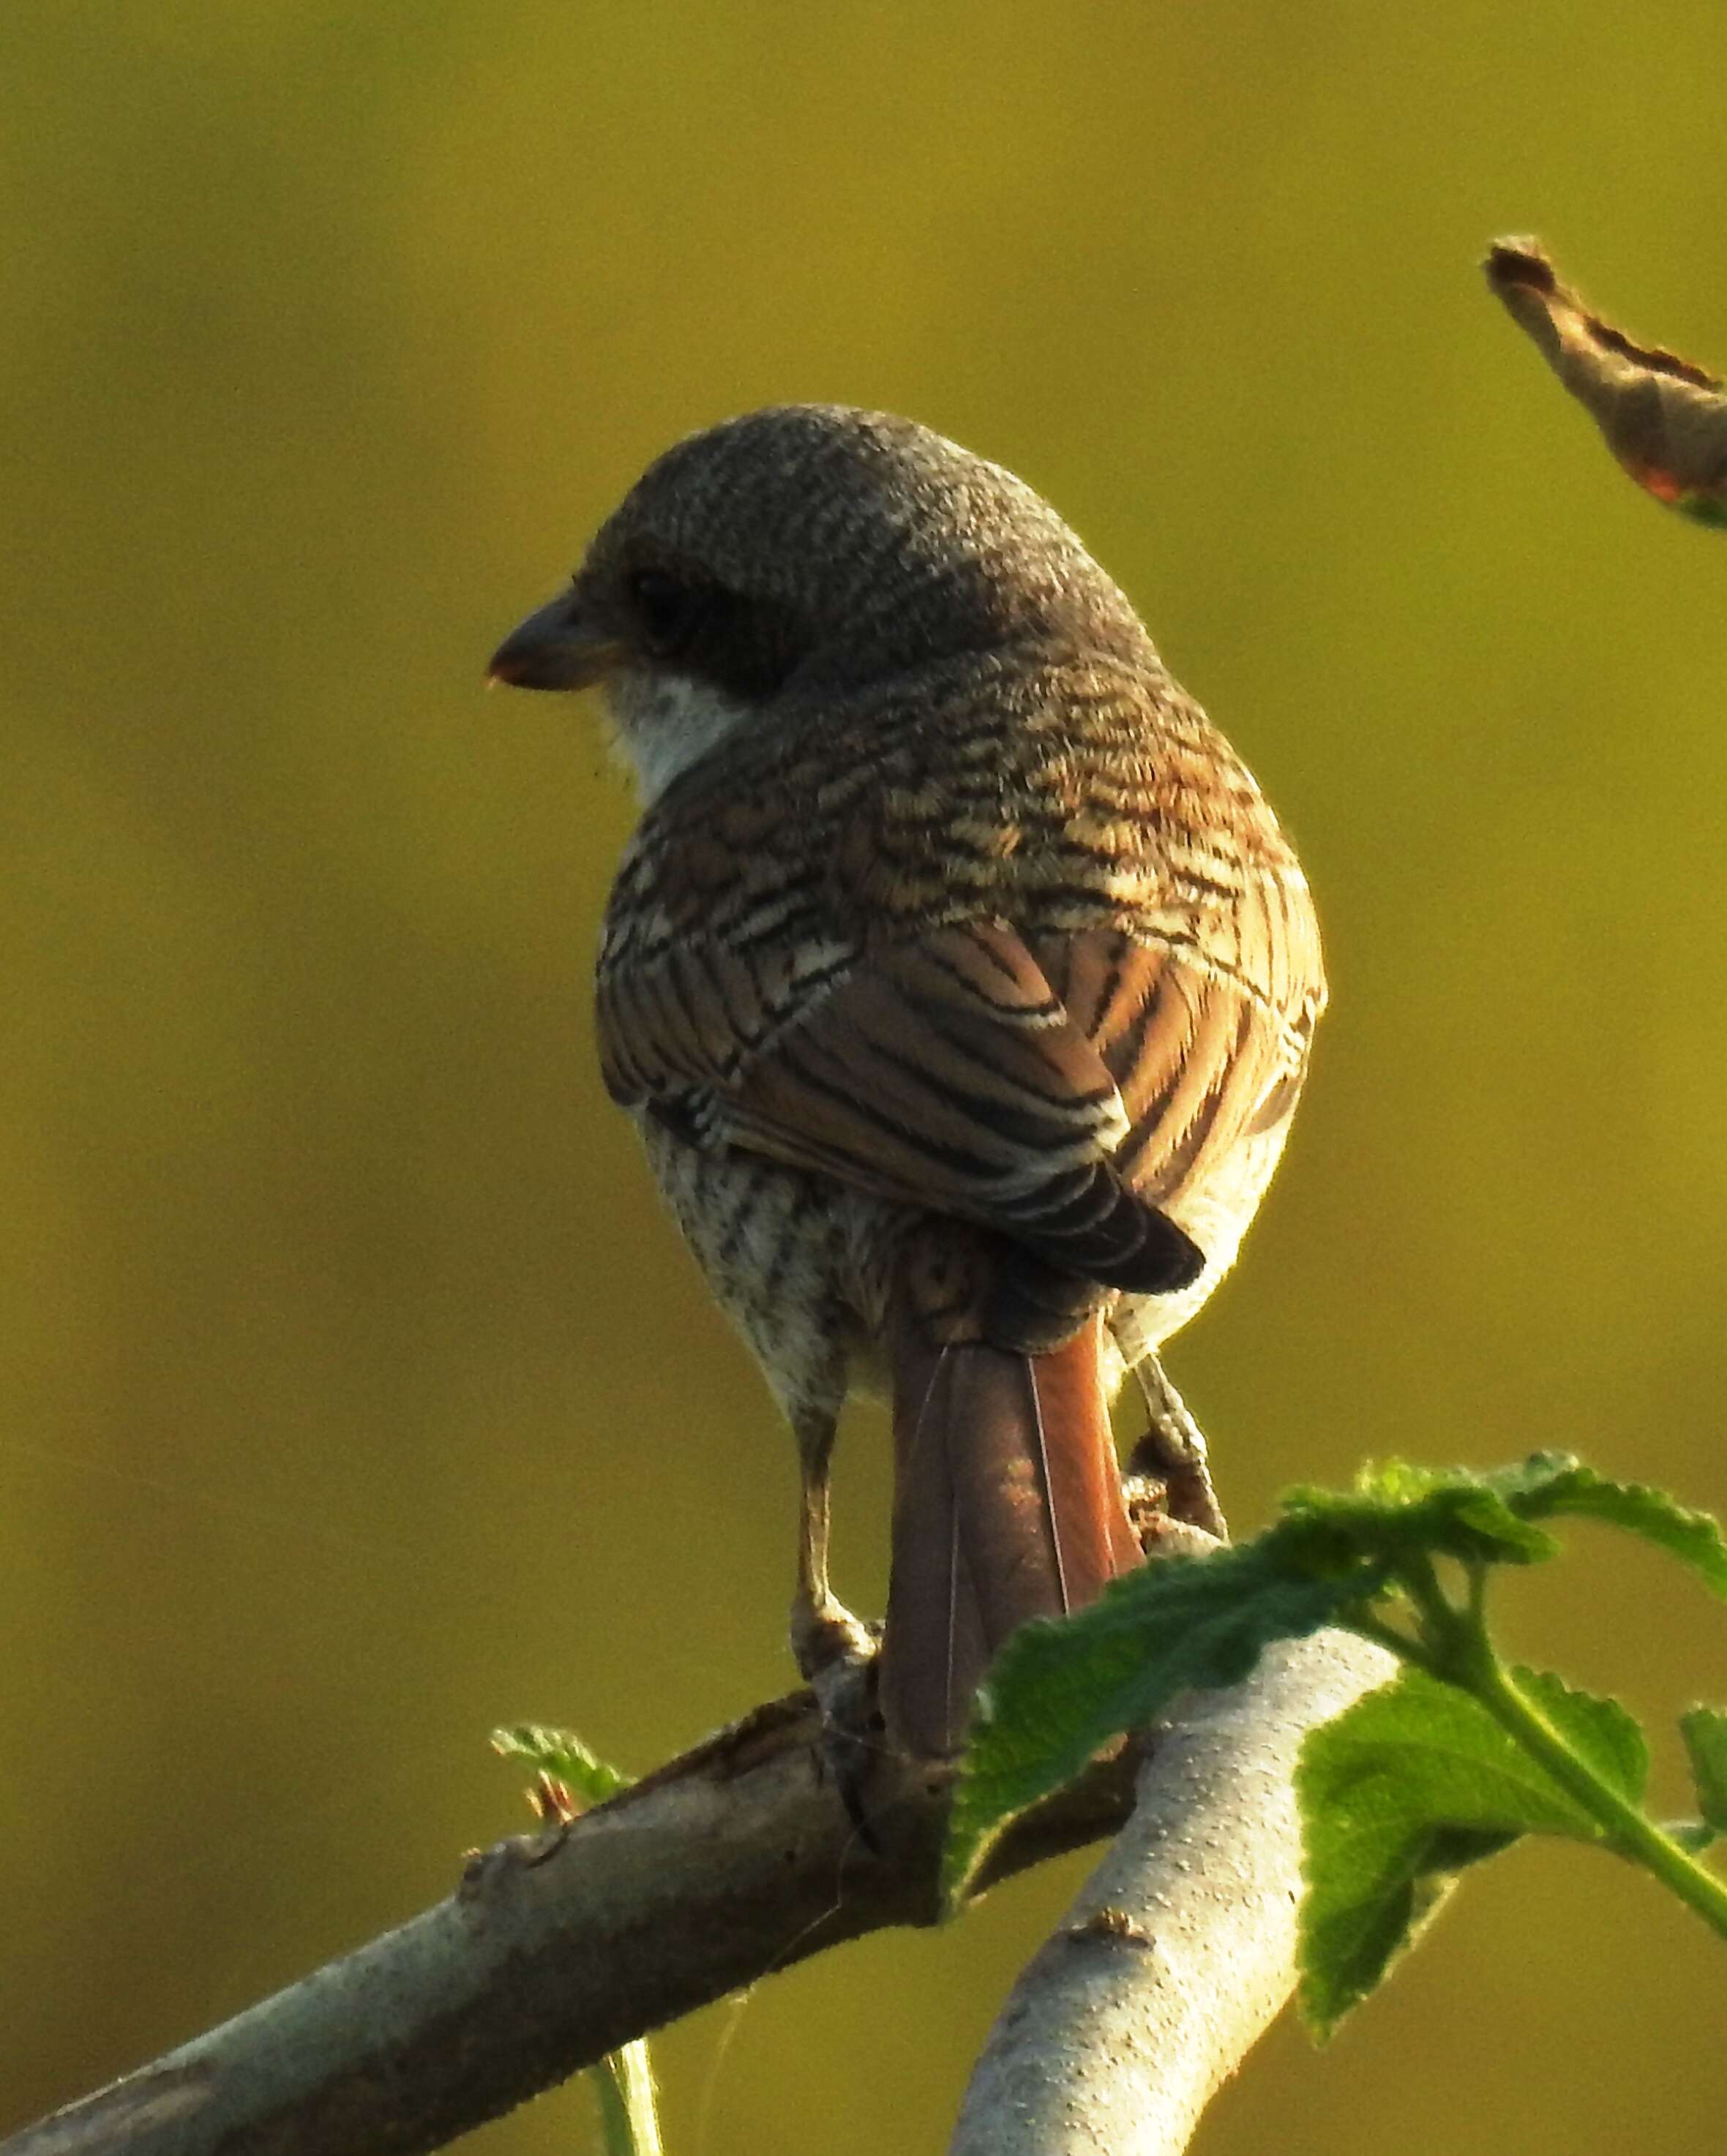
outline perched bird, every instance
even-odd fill
[[[897,1480],[879,1700],[890,1738],[919,1758],[952,1753],[990,1656],[1020,1621],[1081,1606],[1140,1555],[1124,1509],[1108,1409],[1123,1377],[1195,1312],[1229,1265],[1282,1149],[1325,993],[1318,934],[1304,876],[1253,779],[1165,668],[1128,602],[1043,500],[1011,475],[908,420],[842,407],[758,410],[681,441],[651,465],[594,538],[568,589],[519,626],[492,660],[494,678],[529,689],[602,688],[644,808],[610,896],[597,970],[597,1021],[606,1085],[637,1121],[656,1179],[721,1301],[750,1342],[796,1435],[803,1484],[793,1642],[804,1674],[831,1700],[864,1664],[871,1640],[829,1588],[829,1461],[838,1412],[853,1385],[884,1389],[892,1403]]]

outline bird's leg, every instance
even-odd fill
[[[797,1585],[791,1613],[791,1645],[801,1673],[815,1693],[825,1725],[821,1757],[849,1816],[868,1846],[880,1848],[863,1806],[862,1790],[871,1752],[879,1747],[881,1716],[874,1701],[877,1634],[850,1612],[831,1591],[827,1563],[830,1519],[830,1463],[836,1424],[833,1412],[803,1414],[794,1420],[801,1479]]]
[[[1135,1366],[1149,1417],[1149,1428],[1136,1445],[1130,1464],[1131,1471],[1155,1476],[1166,1486],[1169,1516],[1226,1541],[1229,1534],[1210,1476],[1206,1440],[1154,1353]]]
[[[833,1594],[829,1579],[830,1466],[835,1428],[835,1416],[825,1410],[799,1416],[795,1424],[800,1474],[800,1504],[797,1584],[791,1614],[791,1645],[801,1674],[814,1689],[830,1720],[837,1702],[835,1694],[855,1681],[855,1673],[873,1659],[876,1645],[872,1634]]]

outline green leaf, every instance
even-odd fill
[[[1386,1799],[1387,1820],[1377,1830],[1370,1816],[1376,1795],[1370,1787],[1362,1792],[1363,1812],[1347,1849],[1315,1848],[1309,1861],[1329,1868],[1315,1874],[1299,1917],[1298,2011],[1316,2042],[1328,2041],[1346,2015],[1375,1989],[1431,1923],[1466,1866],[1499,1852],[1518,1837],[1508,1831],[1433,1829],[1399,1833],[1394,1825],[1395,1800]]]
[[[1297,1776],[1308,1889],[1299,1919],[1299,2010],[1322,2041],[1377,1984],[1434,1916],[1458,1871],[1532,1830],[1599,1842],[1602,1830],[1465,1691],[1410,1667],[1304,1741]],[[1647,1751],[1635,1722],[1616,1703],[1572,1691],[1553,1676],[1522,1670],[1511,1673],[1519,1691],[1601,1774],[1635,1802],[1647,1775]]]
[[[1395,1460],[1365,1467],[1347,1495],[1299,1487],[1283,1500],[1289,1514],[1329,1525],[1361,1553],[1375,1553],[1392,1563],[1413,1551],[1472,1561],[1533,1563],[1555,1555],[1558,1545],[1535,1523],[1565,1516],[1597,1519],[1641,1537],[1688,1564],[1717,1594],[1727,1598],[1727,1549],[1717,1522],[1708,1514],[1684,1508],[1663,1490],[1606,1477],[1568,1454],[1543,1451],[1509,1467],[1483,1473],[1466,1470],[1427,1470]]]
[[[1513,1685],[1595,1773],[1629,1803],[1640,1805],[1645,1794],[1649,1764],[1647,1743],[1637,1720],[1616,1701],[1573,1689],[1552,1673],[1534,1671],[1520,1665],[1508,1672]],[[1591,1819],[1581,1839],[1601,1840],[1605,1830]]]
[[[1365,1469],[1346,1494],[1303,1487],[1286,1496],[1284,1517],[1257,1539],[1198,1560],[1164,1559],[1118,1583],[1096,1605],[1066,1622],[1028,1625],[1003,1650],[980,1707],[951,1816],[943,1879],[951,1902],[963,1892],[994,1838],[1012,1817],[1075,1774],[1104,1743],[1154,1718],[1184,1688],[1232,1685],[1249,1673],[1264,1645],[1334,1622],[1365,1626],[1375,1603],[1405,1577],[1419,1594],[1421,1573],[1436,1556],[1470,1566],[1543,1562],[1559,1548],[1541,1522],[1567,1515],[1598,1518],[1641,1535],[1694,1566],[1715,1589],[1727,1594],[1727,1549],[1714,1522],[1652,1489],[1614,1481],[1562,1454],[1540,1454],[1494,1472],[1423,1469],[1394,1459]],[[1619,1779],[1642,1770],[1623,1739],[1627,1723],[1618,1709],[1603,1705],[1604,1724],[1565,1732],[1586,1753],[1603,1747]],[[1588,1716],[1560,1686],[1552,1717],[1588,1724]],[[1530,1679],[1539,1696],[1550,1680]]]
[[[1709,1514],[1685,1508],[1663,1491],[1647,1486],[1616,1481],[1564,1455],[1536,1455],[1547,1465],[1547,1474],[1516,1500],[1526,1518],[1565,1515],[1597,1519],[1637,1536],[1675,1557],[1697,1572],[1715,1594],[1727,1599],[1727,1550],[1718,1522]]]
[[[1536,1563],[1556,1555],[1557,1543],[1527,1522],[1501,1490],[1499,1477],[1460,1469],[1434,1471],[1394,1460],[1363,1467],[1350,1493],[1338,1493],[1303,1486],[1286,1494],[1283,1502],[1288,1517],[1329,1527],[1358,1552],[1394,1565],[1412,1555],[1447,1555],[1465,1562]]]
[[[1022,1627],[1002,1650],[981,1699],[950,1819],[943,1876],[950,1905],[959,1897],[994,1840],[1012,1817],[1072,1778],[1112,1738],[1149,1722],[1185,1689],[1231,1686],[1246,1676],[1267,1642],[1309,1633],[1365,1603],[1384,1584],[1380,1573],[1355,1562],[1328,1532],[1285,1521],[1255,1540],[1199,1558],[1165,1558],[1115,1583],[1100,1600],[1068,1620],[1036,1621]]]
[[[1727,1715],[1718,1710],[1699,1707],[1687,1711],[1680,1718],[1679,1727],[1685,1744],[1704,1823],[1715,1834],[1727,1833]]]
[[[599,1759],[578,1738],[568,1732],[537,1724],[521,1724],[494,1731],[491,1740],[495,1749],[505,1757],[519,1759],[565,1785],[584,1809],[602,1803],[630,1786],[632,1778]]]

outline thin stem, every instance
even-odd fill
[[[659,2128],[654,2081],[646,2041],[635,2040],[608,2056],[592,2073],[601,2116],[602,2140],[606,2156],[661,2156],[662,2148]]]
[[[1416,1607],[1426,1634],[1424,1644],[1433,1659],[1426,1665],[1443,1676],[1458,1650],[1472,1636],[1469,1621],[1447,1598],[1430,1558],[1422,1553],[1415,1553],[1397,1566],[1396,1578]]]
[[[1603,1828],[1615,1851],[1641,1863],[1724,1938],[1727,1939],[1727,1884],[1702,1866],[1586,1763],[1520,1689],[1483,1636],[1463,1681],[1501,1727]]]
[[[1422,1644],[1391,1624],[1364,1610],[1346,1615],[1340,1620],[1346,1629],[1388,1650],[1400,1661],[1414,1666],[1437,1677],[1444,1676],[1440,1665]]]

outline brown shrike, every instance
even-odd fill
[[[803,1484],[793,1643],[803,1670],[831,1700],[870,1650],[867,1635],[831,1594],[827,1570],[829,1462],[837,1415],[853,1386],[884,1391],[892,1405],[897,1484],[879,1697],[891,1739],[918,1758],[951,1753],[990,1656],[1018,1623],[1082,1605],[1140,1556],[1124,1507],[1108,1408],[1123,1376],[1193,1314],[1230,1265],[1282,1149],[1325,993],[1318,936],[1303,874],[1252,778],[1165,669],[1130,604],[1044,501],[1011,475],[907,420],[840,407],[763,409],[683,440],[653,464],[594,539],[569,588],[517,628],[491,662],[495,678],[531,689],[603,688],[644,808],[609,899],[597,971],[598,1029],[607,1086],[635,1118],[658,1182],[713,1290],[752,1346],[796,1435]]]

